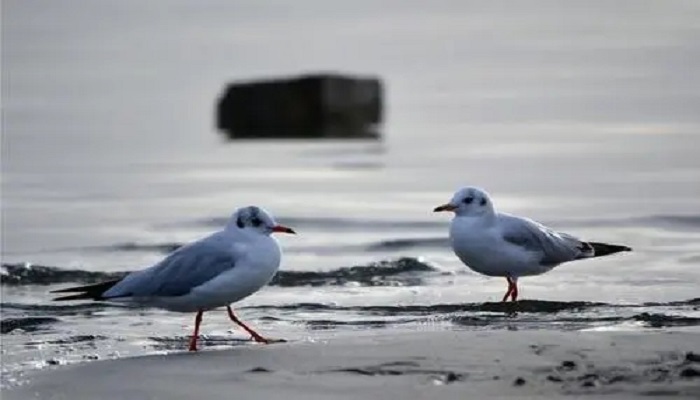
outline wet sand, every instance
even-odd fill
[[[554,398],[583,395],[620,399],[644,397],[665,398],[698,398],[700,392],[700,331],[621,332],[601,331],[568,332],[546,331],[474,331],[446,330],[438,331],[359,332],[353,336],[347,334],[322,341],[299,341],[265,346],[259,345],[241,346],[228,350],[135,357],[60,368],[40,374],[25,385],[4,391],[3,399],[203,399],[259,398],[316,399],[390,399],[427,398],[438,399],[514,397],[521,398]]]

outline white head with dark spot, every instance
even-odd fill
[[[454,212],[457,217],[474,217],[491,216],[495,215],[495,208],[487,192],[482,189],[475,187],[465,187],[458,190],[453,196],[450,202],[435,208],[433,212],[442,212],[449,211]]]
[[[267,235],[276,232],[295,234],[295,231],[288,227],[277,224],[272,215],[260,207],[254,206],[247,206],[236,210],[230,218],[225,230],[249,233],[253,233]]]

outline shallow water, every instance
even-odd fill
[[[153,310],[138,310],[108,305],[57,305],[50,302],[49,290],[147,266],[174,248],[218,228],[235,207],[254,203],[264,206],[300,235],[280,238],[286,255],[277,283],[238,304],[243,318],[272,336],[302,341],[364,329],[379,329],[387,335],[394,325],[425,329],[697,329],[700,252],[700,116],[700,85],[696,72],[700,66],[700,10],[693,2],[570,2],[487,3],[357,2],[330,5],[319,1],[296,3],[221,2],[195,8],[187,2],[121,2],[92,4],[3,1],[2,260],[2,301],[3,383],[49,364],[183,349],[193,317]],[[387,81],[388,119],[381,142],[225,142],[212,129],[212,108],[226,81],[309,70],[333,70],[376,73]],[[465,269],[446,246],[447,217],[430,213],[465,183],[486,187],[502,210],[531,217],[583,238],[630,245],[635,252],[562,266],[545,275],[522,280],[523,309],[513,310],[490,304],[502,296],[506,282],[477,275]],[[231,328],[223,312],[205,315],[205,347],[229,346],[246,337]],[[10,266],[27,264],[49,267],[26,270]],[[380,269],[348,269],[383,262]]]

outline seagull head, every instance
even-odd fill
[[[295,231],[285,226],[276,223],[272,215],[260,207],[254,206],[247,206],[236,210],[231,217],[225,229],[235,231],[241,231],[253,233],[258,233],[268,235],[275,232],[295,234]]]
[[[459,189],[448,203],[436,207],[433,212],[453,212],[458,216],[466,216],[475,217],[493,215],[495,211],[493,204],[487,192],[482,189],[475,187],[466,187]]]

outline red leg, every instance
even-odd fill
[[[511,296],[511,301],[515,302],[517,300],[518,294],[517,278],[511,278],[512,285]]]
[[[232,310],[230,306],[227,306],[227,311],[230,319],[235,323],[242,327],[246,332],[252,336],[253,340],[259,343],[263,343],[267,344],[271,342],[260,335],[241,321],[236,317]]]
[[[197,341],[199,334],[199,328],[202,320],[203,312],[202,310],[201,310],[197,312],[195,319],[195,325],[193,334],[190,340],[189,347],[189,351],[197,351]]]
[[[507,291],[502,300],[502,302],[506,302],[513,291],[514,286],[513,283],[513,282],[510,277],[507,276],[506,279],[508,283],[508,287]]]

